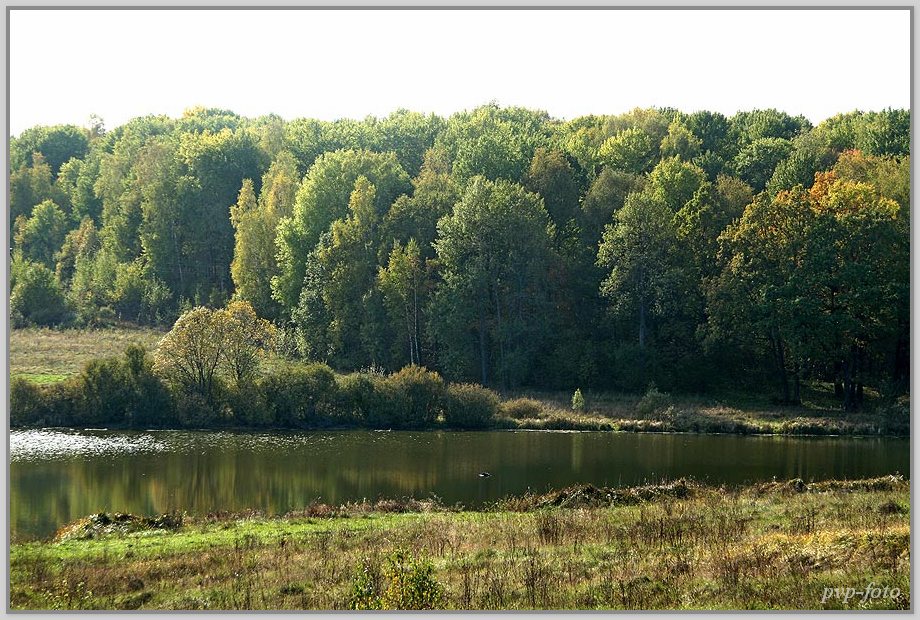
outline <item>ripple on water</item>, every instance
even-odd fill
[[[77,456],[103,456],[128,453],[157,452],[166,450],[166,444],[149,434],[142,433],[130,434],[102,434],[95,432],[40,429],[42,430],[15,431],[10,433],[10,462],[43,459],[71,458]]]

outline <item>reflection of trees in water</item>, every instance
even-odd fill
[[[65,522],[100,510],[155,514],[177,509],[199,514],[211,511],[256,508],[275,514],[302,507],[314,500],[336,503],[366,498],[439,495],[446,503],[476,504],[530,489],[538,491],[584,481],[600,485],[628,485],[687,475],[713,482],[737,483],[759,479],[856,477],[908,471],[908,441],[871,439],[808,439],[800,438],[591,433],[483,432],[453,433],[377,433],[356,431],[305,435],[280,434],[276,442],[267,434],[164,433],[159,437],[174,447],[173,451],[63,460],[15,462],[11,467],[11,521],[15,532],[48,535]],[[491,479],[478,478],[479,471],[491,471]]]

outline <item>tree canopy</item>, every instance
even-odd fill
[[[645,389],[649,386],[702,391],[717,385],[771,385],[780,401],[796,402],[801,381],[833,383],[842,407],[857,408],[866,385],[890,395],[907,388],[909,365],[910,112],[892,109],[842,113],[817,124],[772,108],[721,114],[654,107],[560,121],[542,111],[491,103],[445,117],[401,109],[385,117],[341,120],[246,118],[226,109],[190,108],[179,118],[146,115],[109,130],[96,118],[87,126],[34,127],[10,139],[11,314],[16,324],[93,326],[116,320],[175,325],[164,351],[175,344],[175,360],[157,360],[174,380],[189,382],[206,398],[217,383],[245,382],[257,359],[253,354],[276,328],[286,353],[346,370],[423,365],[453,381],[476,381],[496,387]],[[198,323],[222,338],[206,342],[192,338]],[[232,333],[252,329],[258,343],[233,339]],[[197,346],[194,361],[182,356]]]

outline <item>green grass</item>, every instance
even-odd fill
[[[139,343],[149,350],[153,350],[165,331],[150,328],[126,327],[94,330],[57,330],[45,328],[14,329],[10,331],[9,356],[11,378],[20,377],[39,383],[46,384],[61,381],[79,372],[85,363],[93,359],[122,355],[128,344]]]
[[[763,484],[740,489],[712,488],[689,482],[627,490],[582,487],[545,495],[510,498],[483,512],[455,511],[432,504],[386,502],[338,507],[316,506],[284,518],[239,515],[208,519],[186,518],[179,529],[100,534],[84,522],[56,541],[16,544],[11,547],[11,608],[21,609],[343,609],[351,605],[355,578],[361,570],[378,594],[389,586],[383,578],[387,559],[398,548],[432,568],[432,577],[443,589],[442,607],[457,609],[858,609],[862,601],[821,598],[825,588],[877,585],[900,588],[901,598],[868,600],[865,608],[910,608],[910,484],[897,478],[858,482]]]

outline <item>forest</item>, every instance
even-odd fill
[[[560,121],[542,111],[489,104],[445,118],[405,110],[361,120],[246,118],[227,110],[192,108],[180,118],[147,115],[110,130],[96,117],[87,126],[37,126],[10,139],[11,319],[13,326],[94,327],[116,324],[173,326],[177,319],[251,307],[250,324],[275,334],[274,347],[290,358],[325,363],[338,372],[371,371],[394,373],[409,365],[427,368],[452,382],[477,383],[491,388],[602,389],[643,392],[652,385],[676,392],[703,393],[731,386],[771,392],[777,403],[796,404],[805,381],[831,384],[843,410],[858,410],[867,389],[891,397],[909,390],[910,113],[904,110],[841,113],[818,124],[774,109],[721,113],[656,108]]]

